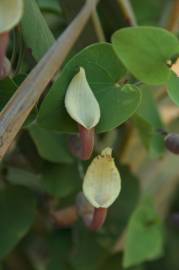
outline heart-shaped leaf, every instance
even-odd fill
[[[74,193],[78,191],[79,193],[81,186],[81,181],[77,166],[75,165],[54,165],[48,164],[44,169],[42,179],[44,185],[44,189],[49,193],[58,198],[63,198]]]
[[[68,150],[68,144],[67,137],[63,134],[61,134],[57,132],[47,130],[40,127],[36,124],[32,124],[34,125],[30,125],[28,129],[33,140],[37,148],[37,150],[40,156],[45,159],[52,162],[63,163],[69,163],[73,162],[73,158],[69,151]]]
[[[154,85],[161,84],[167,82],[168,78],[170,74],[170,70],[167,65],[167,62],[171,57],[179,52],[179,43],[176,37],[171,33],[161,28],[140,26],[138,27],[130,27],[122,29],[114,33],[112,37],[112,44],[118,56],[127,69],[138,79],[148,84]]]
[[[87,80],[100,106],[101,116],[99,124],[97,126],[97,132],[104,132],[112,129],[118,126],[127,120],[136,110],[140,102],[140,93],[137,88],[130,85],[125,85],[123,88],[116,84],[124,74],[124,70],[117,58],[110,44],[106,43],[101,43],[99,44],[95,44],[88,47],[72,58],[70,62],[66,65],[59,78],[54,84],[48,95],[46,97],[41,106],[38,121],[39,125],[48,129],[66,132],[77,132],[77,125],[75,121],[73,121],[67,113],[64,104],[64,100],[66,91],[70,82],[74,76],[79,70],[79,66],[85,69]]]
[[[23,188],[17,187],[11,187],[0,191],[0,214],[1,218],[0,225],[0,259],[8,254],[22,238],[26,234],[33,222],[35,215],[35,209],[36,209],[34,197],[31,192]]]
[[[21,24],[23,37],[25,42],[26,46],[32,50],[32,54],[35,59],[35,60],[39,60],[41,58],[54,42],[54,38],[52,33],[48,27],[47,23],[46,23],[45,19],[41,13],[36,1],[34,0],[24,0],[24,16],[23,16]]]

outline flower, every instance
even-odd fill
[[[18,24],[22,16],[23,12],[23,1],[21,0],[1,0],[0,3],[0,79],[2,79],[8,75],[11,69],[10,64],[6,58],[5,56],[6,54],[6,50],[8,45],[9,39],[9,34],[10,30]]]
[[[80,71],[74,76],[69,85],[66,93],[65,100],[65,106],[68,113],[71,117],[73,119],[79,124],[83,126],[83,127],[87,129],[91,129],[97,125],[100,119],[100,108],[98,102],[91,89],[86,78],[85,69],[82,67],[80,67]]]
[[[21,0],[1,0],[0,3],[0,33],[2,33],[9,32],[12,28],[18,24],[22,16],[23,12],[23,1]]]
[[[102,151],[101,155],[98,155],[92,162],[89,166],[85,175],[83,185],[83,192],[86,197],[91,204],[96,208],[107,208],[115,201],[119,194],[121,190],[121,180],[119,172],[115,164],[111,154],[112,154],[112,149],[110,148],[106,148]]]

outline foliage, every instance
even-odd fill
[[[54,78],[53,77],[44,93],[36,103],[33,110],[0,165],[0,270],[10,269],[17,270],[55,270],[59,269],[70,270],[123,270],[178,269],[178,250],[179,246],[178,229],[179,224],[178,177],[177,157],[173,156],[166,151],[164,136],[171,130],[178,133],[179,78],[172,68],[179,56],[179,44],[176,32],[170,27],[169,31],[165,29],[175,19],[172,10],[175,1],[134,0],[126,1],[130,6],[124,6],[122,1],[114,1],[102,0],[97,7],[97,13],[93,13],[82,34]],[[80,0],[71,1],[55,0],[24,0],[24,13],[19,25],[11,31],[7,54],[12,66],[11,72],[6,78],[0,79],[0,109],[2,110],[24,80],[43,57],[54,43],[56,37],[60,36],[85,2]],[[78,208],[77,197],[81,191],[87,170],[92,161],[97,162],[99,155],[107,146],[112,148],[114,161],[110,173],[119,170],[121,178],[121,193],[114,203],[107,211],[107,217],[102,227],[96,231],[91,231],[86,219],[87,212],[81,214]],[[71,118],[65,107],[65,95],[71,81],[79,71],[80,67],[84,68],[87,82],[100,108],[100,121],[92,131],[95,141],[92,156],[88,161],[82,161],[76,153],[81,151],[83,136],[80,132],[80,125]],[[132,24],[132,16],[135,16],[138,26]],[[104,177],[103,173],[107,170],[106,165],[105,169],[97,170]],[[107,189],[103,190],[108,197],[111,191]],[[113,156],[106,155],[106,159],[111,161]],[[90,173],[94,178],[94,168]],[[169,18],[163,23],[164,17]],[[0,137],[0,148],[2,143]]]

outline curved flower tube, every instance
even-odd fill
[[[71,117],[73,119],[77,122],[80,135],[81,147],[79,152],[74,154],[84,160],[89,159],[93,151],[94,143],[94,128],[98,123],[100,119],[100,108],[98,102],[91,89],[86,78],[86,74],[84,68],[80,66],[80,71],[74,76],[69,85],[66,93],[65,100],[65,106],[68,113]]]

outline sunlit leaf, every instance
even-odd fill
[[[171,33],[161,28],[153,27],[141,26],[139,27],[130,27],[122,29],[114,33],[112,37],[112,43],[115,50],[119,58],[128,70],[138,79],[148,84],[154,85],[161,84],[167,82],[170,74],[170,70],[167,65],[167,62],[171,57],[179,52],[179,43],[176,37]]]
[[[131,218],[128,226],[127,235],[124,248],[124,259],[123,263],[125,267],[137,265],[147,260],[151,260],[157,258],[162,255],[163,249],[163,228],[158,214],[156,211],[152,200],[143,200],[133,214]]]

